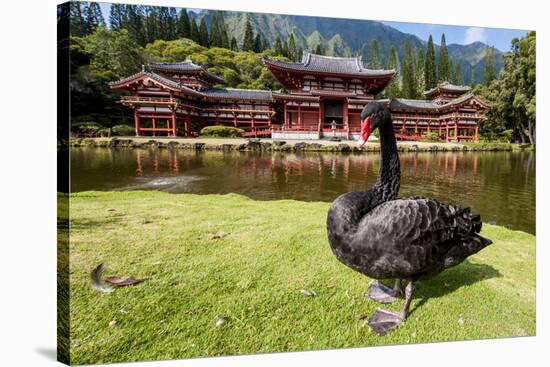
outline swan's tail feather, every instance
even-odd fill
[[[464,239],[460,244],[454,245],[446,255],[444,265],[445,269],[459,264],[463,261],[468,257],[480,251],[484,248],[492,244],[492,241],[477,234],[475,234],[468,238]]]
[[[455,234],[463,238],[467,238],[473,236],[481,231],[482,226],[481,217],[479,214],[473,214],[469,207],[463,208],[455,207],[450,205],[450,210],[454,217],[456,226],[455,230]]]

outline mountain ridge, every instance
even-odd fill
[[[293,33],[298,47],[313,51],[319,43],[326,54],[332,56],[362,56],[364,60],[368,62],[370,55],[370,47],[372,40],[376,39],[379,43],[380,53],[383,65],[387,65],[390,51],[392,46],[396,48],[400,60],[403,60],[405,38],[409,38],[415,54],[419,48],[426,50],[427,42],[412,34],[405,33],[379,21],[276,14],[262,13],[251,13],[228,11],[222,11],[229,34],[237,39],[238,44],[242,42],[247,17],[249,18],[255,33],[259,31],[266,40],[273,46],[277,37],[285,40],[289,34]],[[472,68],[476,82],[481,82],[483,77],[484,61],[487,45],[480,42],[475,42],[468,45],[452,44],[447,45],[449,55],[454,65],[460,65],[465,84],[469,84]],[[208,25],[214,10],[203,10],[198,13],[190,13],[191,17],[200,20],[204,17]],[[497,74],[502,67],[502,52],[496,48]],[[434,42],[437,56],[440,46]]]

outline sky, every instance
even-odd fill
[[[518,38],[524,36],[528,30],[503,29],[497,28],[488,28],[444,25],[417,23],[409,23],[399,22],[383,21],[381,22],[402,32],[415,35],[421,39],[427,41],[431,33],[434,43],[440,44],[441,36],[444,32],[447,45],[452,44],[457,44],[466,45],[477,41],[488,44],[495,47],[501,51],[509,51],[511,40],[516,37]]]
[[[415,35],[422,40],[427,41],[431,33],[434,43],[440,44],[441,36],[444,32],[447,45],[452,44],[458,44],[465,45],[479,41],[495,47],[501,51],[509,51],[511,40],[515,37],[523,37],[527,32],[527,30],[522,30],[457,26],[418,23],[392,22],[387,20],[381,22],[402,32]],[[106,22],[108,22],[110,7],[110,3],[99,3]],[[198,12],[200,9],[187,9]]]

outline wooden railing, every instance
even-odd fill
[[[151,103],[168,104],[172,104],[180,102],[178,101],[180,100],[174,98],[156,97],[152,97],[130,96],[122,96],[121,98],[121,102],[124,103]]]
[[[318,127],[316,126],[296,126],[286,127],[283,125],[272,125],[272,129],[275,131],[283,131],[296,132],[305,131],[303,132],[312,131],[318,131]]]

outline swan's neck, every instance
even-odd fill
[[[379,127],[380,135],[380,141],[381,163],[378,180],[373,189],[375,195],[377,195],[380,203],[395,199],[398,194],[400,186],[400,164],[396,141],[392,122],[384,123]]]
[[[329,237],[329,241],[334,250],[340,246],[346,246],[351,242],[360,222],[365,215],[377,206],[387,201],[395,199],[398,194],[400,183],[400,166],[395,137],[391,123],[386,123],[387,126],[380,126],[381,164],[378,181],[373,187],[366,191],[358,191],[350,192],[341,196],[333,202],[328,214],[327,225]],[[336,257],[341,258],[345,255],[338,253]]]

